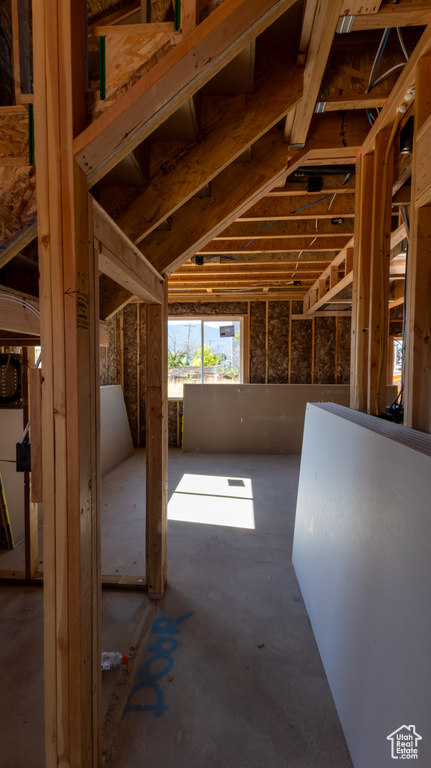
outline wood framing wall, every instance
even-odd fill
[[[192,316],[241,315],[249,319],[249,343],[245,340],[246,367],[249,371],[248,383],[265,384],[349,384],[351,317],[319,317],[304,319],[296,319],[302,310],[302,301],[258,301],[251,302],[193,303],[170,303],[169,316],[183,317]],[[144,306],[134,303],[126,306],[109,321],[109,346],[100,349],[101,384],[122,384],[133,441],[136,446],[145,445],[145,374],[146,324]],[[169,401],[169,445],[174,446],[180,445],[182,414],[182,401]]]

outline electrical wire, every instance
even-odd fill
[[[380,76],[379,77],[378,79],[373,82],[373,87],[382,81],[396,70],[400,68],[404,68],[406,65],[405,61],[396,65],[386,72]]]
[[[295,210],[290,212],[290,215],[294,214],[306,208],[310,207],[326,200],[330,198],[334,199],[335,195],[329,195],[319,200],[311,202]],[[266,224],[259,232],[259,235],[267,227],[276,222],[278,220],[274,220]],[[247,247],[257,238],[252,238],[249,242],[244,245],[243,248]]]
[[[409,56],[407,52],[403,37],[402,36],[401,30],[400,28],[396,28],[397,33],[400,44],[401,47],[407,62],[409,60]]]
[[[39,309],[25,299],[16,296],[12,294],[5,293],[0,291],[0,299],[10,301],[30,310],[39,318],[40,317],[40,313]]]

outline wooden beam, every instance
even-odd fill
[[[128,290],[123,288],[106,275],[102,274],[99,275],[99,298],[100,316],[101,320],[107,320],[118,312],[122,308],[132,301],[135,295]]]
[[[371,239],[373,208],[373,187],[374,159],[373,155],[366,155],[359,158],[357,165],[357,200],[355,222],[352,299],[351,359],[350,368],[350,408],[366,412],[368,399],[368,356],[369,334],[370,275],[371,267]]]
[[[295,117],[290,138],[290,145],[305,145],[316,102],[338,21],[343,0],[318,0],[305,67],[304,78],[304,94],[300,105],[296,108]]]
[[[306,0],[304,3],[303,15],[300,40],[297,58],[297,64],[303,66],[306,64],[307,56],[311,38],[317,5],[317,0]]]
[[[94,237],[102,243],[99,254],[99,269],[124,288],[148,303],[162,303],[163,297],[162,278],[133,243],[129,240],[101,206],[94,200]]]
[[[226,289],[209,293],[206,291],[186,292],[169,292],[169,302],[200,302],[204,303],[213,302],[224,302],[263,301],[271,300],[272,301],[301,300],[303,293],[294,289],[263,292],[256,290],[246,290],[242,291]]]
[[[31,432],[31,502],[36,503],[42,502],[42,405],[41,398],[42,386],[41,369],[32,367],[29,372],[30,406]]]
[[[0,269],[2,268],[27,245],[35,239],[37,235],[37,224],[35,220],[20,228],[19,232],[4,243],[0,245]]]
[[[33,304],[35,311],[30,308],[27,303],[22,302],[21,304],[17,303],[17,298],[13,297],[11,300],[0,298],[0,331],[6,331],[21,334],[27,334],[39,336],[39,318],[36,308]]]
[[[107,110],[75,140],[74,147],[75,159],[86,174],[89,184],[93,184],[104,175],[157,127],[171,115],[244,48],[293,4],[294,0],[231,0],[222,4],[189,34]]]
[[[15,104],[20,105],[21,89],[20,64],[19,28],[19,21],[18,0],[11,0],[12,42],[12,58],[13,70],[14,88]]]
[[[405,404],[404,423],[412,428],[431,433],[431,252],[430,244],[431,234],[431,206],[418,207],[412,195],[410,237],[411,246],[409,253],[407,281],[407,302]],[[416,99],[415,136],[413,158],[412,191],[416,189],[416,176],[423,170],[418,167],[417,136],[429,120],[431,113],[431,104],[429,94],[429,79],[431,75],[431,56],[426,56],[418,62],[416,77]]]
[[[188,144],[186,150],[175,145],[172,149],[166,148],[166,141],[152,148],[151,183],[148,188],[130,194],[131,202],[123,201],[112,214],[117,223],[136,244],[207,184],[231,162],[237,158],[285,115],[287,111],[299,101],[302,93],[302,70],[291,67],[285,51],[281,54],[277,51],[265,57],[260,66],[253,93],[232,97],[202,97],[200,113],[201,139],[194,144]],[[284,78],[279,77],[280,70],[286,73]]]
[[[59,0],[36,0],[33,4],[34,75],[35,89],[35,135],[37,163],[37,195],[41,314],[41,341],[43,350],[42,418],[44,428],[42,452],[44,529],[44,665],[45,719],[45,766],[55,768],[60,764],[96,768],[101,764],[100,667],[100,593],[99,420],[98,416],[99,386],[97,323],[98,319],[96,284],[98,273],[93,257],[92,210],[84,174],[73,162],[72,147],[75,115],[80,111],[85,94],[73,90],[73,81],[85,62],[74,55],[72,64],[72,45],[75,35],[84,35],[84,15],[81,3],[64,3]]]
[[[416,71],[416,66],[420,58],[426,54],[431,48],[431,23],[429,23],[399,77],[384,107],[380,113],[363,144],[361,151],[365,154],[370,153],[373,149],[375,145],[377,135],[380,131],[389,129],[394,121],[397,110],[400,106],[408,106],[411,101],[411,95],[406,99],[409,89],[413,88],[415,83]]]
[[[146,576],[149,598],[158,599],[163,596],[167,578],[167,503],[168,499],[167,478],[168,417],[167,368],[167,285],[165,291],[165,301],[163,305],[147,305],[146,326],[146,342],[147,346],[146,357]]]
[[[274,238],[256,237],[248,241],[243,239],[235,240],[214,239],[201,250],[202,253],[208,252],[216,252],[220,254],[236,253],[244,250],[245,252],[256,253],[268,251],[277,252],[304,252],[311,251],[315,252],[324,251],[332,251],[336,252],[345,246],[350,239],[348,235],[320,237],[321,238],[311,236],[298,238],[282,237]]]
[[[369,333],[368,364],[368,395],[367,407],[368,413],[385,412],[386,406],[386,358],[389,327],[389,312],[388,308],[389,294],[390,233],[391,221],[391,206],[393,151],[391,153],[388,166],[388,179],[384,219],[382,219],[382,198],[384,194],[383,182],[384,174],[384,163],[389,137],[386,132],[381,132],[377,135],[374,165],[373,200],[371,246],[369,319],[368,323]],[[381,233],[383,230],[383,252],[381,251],[382,243]]]
[[[299,254],[286,252],[282,253],[268,252],[257,254],[248,254],[244,252],[240,252],[235,255],[234,259],[236,264],[240,265],[244,263],[249,265],[276,264],[288,263],[292,262],[297,263]],[[308,263],[319,262],[322,269],[332,261],[334,252],[330,252],[308,252],[305,256],[300,259],[301,263]],[[215,266],[216,258],[220,259],[221,264],[227,264],[232,258],[227,259],[217,256],[209,261],[209,254],[203,252],[204,258],[204,264],[206,268],[209,265]],[[182,266],[187,269],[189,262]]]
[[[202,250],[209,241],[236,219],[244,217],[244,212],[268,193],[286,171],[289,160],[284,143],[277,129],[273,129],[254,145],[250,163],[242,165],[232,164],[213,180],[211,198],[192,198],[172,216],[172,231],[153,231],[140,245],[141,250],[160,272],[170,273],[194,254]],[[341,146],[352,153],[363,136],[365,123],[354,114],[352,119],[346,120],[346,134],[341,137],[338,130],[334,135],[333,127],[334,123],[332,115],[314,123],[313,130],[321,129],[319,143],[335,153]],[[295,159],[288,164],[292,172],[309,156],[305,153],[296,153]],[[332,210],[331,199],[324,203],[327,215]],[[273,199],[270,204],[277,204],[279,200]],[[314,145],[314,136],[311,145],[313,151]],[[325,130],[330,125],[330,131]]]
[[[331,219],[318,220],[316,218],[307,220],[301,219],[286,221],[271,220],[265,223],[259,222],[246,222],[242,220],[235,222],[214,239],[215,244],[218,240],[226,240],[230,239],[247,241],[251,238],[275,239],[280,238],[296,238],[304,236],[321,239],[323,237],[333,236],[338,237],[343,236],[352,237],[354,229],[353,218],[347,218],[339,224],[332,223]]]
[[[323,176],[321,194],[332,194],[340,192],[344,194],[349,193],[354,194],[355,190],[355,175],[346,181],[347,174],[335,174],[333,175]],[[308,188],[308,181],[304,180],[303,182],[297,181],[294,182],[288,177],[283,187],[275,188],[271,191],[270,196],[287,197],[295,196],[303,192],[307,192]]]
[[[196,26],[197,8],[197,4],[196,0],[182,0],[181,7],[181,30],[184,37],[190,33]]]
[[[429,23],[431,12],[431,3],[427,2],[423,3],[413,3],[409,4],[393,5],[386,5],[376,13],[365,15],[356,15],[353,26],[353,32],[366,31],[370,29],[383,29],[399,27],[418,26],[425,26]]]
[[[298,195],[294,197],[284,197],[269,195],[265,196],[257,203],[248,209],[238,217],[239,222],[254,221],[291,221],[295,220],[302,221],[308,220],[315,222],[316,218],[329,220],[341,217],[354,219],[355,204],[353,196],[349,194],[337,193],[335,197],[324,193],[313,193],[305,195]]]

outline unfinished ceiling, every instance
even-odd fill
[[[133,279],[120,284],[112,265],[113,238],[123,236],[137,265],[140,259],[148,274],[169,276],[170,301],[303,299],[305,313],[351,313],[356,158],[379,112],[395,89],[406,91],[411,79],[417,46],[431,13],[431,2],[364,2],[340,0],[285,1],[250,4],[246,15],[240,2],[200,3],[195,18],[183,18],[181,30],[174,18],[173,3],[158,1],[143,9],[139,2],[88,2],[88,51],[87,127],[75,140],[75,159],[86,174],[104,224],[96,227],[100,245],[100,305],[103,320],[135,297],[145,299]],[[2,230],[0,234],[0,288],[22,288],[25,295],[37,299],[36,261],[25,252],[37,235],[32,124],[33,96],[30,69],[23,64],[31,26],[29,6],[12,2],[10,20],[6,19],[5,36],[9,32],[11,64],[0,110],[0,182],[2,186]],[[403,207],[410,199],[411,145],[400,147],[398,138],[394,154],[392,226],[391,302],[401,301],[405,268]],[[216,35],[221,24],[227,31],[222,45]],[[402,118],[402,128],[413,111],[411,107]],[[111,235],[103,240],[102,232],[112,226]]]

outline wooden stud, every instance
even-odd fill
[[[124,384],[124,309],[121,309],[120,314],[120,325],[119,329],[120,339],[120,384],[124,395],[124,389],[125,391]]]
[[[292,362],[291,358],[292,340],[292,302],[290,299],[289,304],[289,320],[288,343],[288,383],[291,384],[291,378]]]
[[[371,235],[373,212],[373,193],[374,155],[365,155],[358,159],[356,168],[357,188],[354,246],[354,253],[352,299],[351,361],[350,368],[350,408],[366,412],[368,397],[369,300],[371,260]]]
[[[325,296],[326,292],[326,279],[324,278],[318,280],[318,300],[320,300]]]
[[[290,139],[290,145],[304,145],[307,139],[308,131],[318,96],[321,82],[326,66],[342,5],[342,0],[318,0],[307,56],[304,75],[304,97],[296,109],[295,118]]]
[[[250,300],[247,303],[247,314],[243,318],[243,346],[242,344],[243,352],[243,383],[250,383]]]
[[[41,426],[41,390],[42,386],[41,375],[41,369],[32,367],[29,372],[30,406],[30,411],[31,427],[30,431],[31,437],[31,502],[36,503],[42,502],[42,441],[41,437],[42,433]]]
[[[334,289],[338,282],[338,274],[339,270],[338,265],[333,265],[330,267],[329,280],[329,288],[330,290]]]
[[[21,86],[20,63],[19,24],[18,0],[11,0],[12,39],[12,55],[13,69],[14,87],[15,105],[21,105]]]
[[[181,28],[183,37],[187,36],[196,26],[196,14],[197,16],[196,0],[181,0]]]
[[[268,384],[269,360],[269,302],[265,300],[265,384]]]
[[[151,598],[158,599],[163,596],[167,578],[167,450],[168,440],[167,426],[168,418],[167,409],[168,405],[167,388],[167,326],[168,306],[166,281],[164,305],[147,305],[146,324],[147,353],[146,358],[146,530],[146,556],[148,593]]]
[[[431,206],[419,207],[421,202],[414,199],[417,186],[417,175],[423,172],[423,168],[419,168],[420,159],[418,155],[417,137],[429,123],[431,112],[431,101],[429,91],[429,80],[431,69],[431,56],[426,56],[419,60],[416,70],[415,134],[412,169],[412,203],[410,207],[410,245],[407,280],[406,333],[406,362],[405,366],[404,423],[408,426],[431,434],[431,341],[431,250],[429,244],[431,236]]]
[[[99,432],[98,410],[99,388],[99,361],[96,283],[97,268],[94,264],[91,203],[84,174],[73,162],[74,117],[80,110],[77,98],[85,102],[85,93],[74,88],[74,82],[82,73],[84,61],[72,54],[73,38],[84,35],[84,15],[81,3],[63,3],[58,0],[35,0],[33,4],[34,75],[35,89],[35,133],[37,164],[37,204],[40,278],[41,342],[43,350],[42,418],[44,429],[42,452],[44,529],[44,680],[45,702],[45,764],[47,768],[63,765],[97,768],[101,765],[100,658],[100,558],[98,472]]]
[[[38,568],[38,506],[32,503],[31,494],[31,473],[25,471],[24,476],[24,504],[25,526],[25,574],[26,578],[31,579],[36,575]],[[34,348],[28,348],[24,347],[22,350],[22,384],[23,406],[23,428],[25,429],[31,417],[29,404],[30,396],[30,384],[29,382],[30,366],[34,364]],[[31,445],[32,453],[36,446],[33,446],[33,440]]]
[[[411,245],[409,255],[407,282],[407,327],[405,401],[405,412],[404,423],[408,426],[431,434],[431,283],[431,250],[429,244],[431,240],[431,206],[415,209],[411,221]]]
[[[137,303],[137,339],[136,343],[137,355],[137,389],[136,393],[137,415],[137,445],[140,446],[140,307],[140,303]]]
[[[347,248],[346,250],[345,261],[345,276],[349,275],[352,271],[353,267],[353,248]]]
[[[335,344],[334,365],[335,369],[334,374],[334,383],[337,384],[338,382],[338,336],[339,326],[338,317],[336,317],[335,320]]]
[[[386,369],[387,341],[389,330],[389,313],[388,309],[389,293],[389,281],[391,206],[393,156],[393,149],[390,155],[388,166],[388,178],[384,221],[382,221],[382,206],[384,163],[389,137],[386,132],[382,132],[377,135],[374,162],[373,202],[371,248],[370,297],[368,362],[368,390],[367,409],[369,413],[374,413],[378,407],[380,412],[385,412],[386,406]],[[383,254],[381,254],[381,234],[382,226],[384,231]],[[381,369],[381,381],[379,387],[379,369]]]
[[[312,338],[311,361],[311,383],[314,384],[315,361],[315,318],[313,315],[312,320]]]

